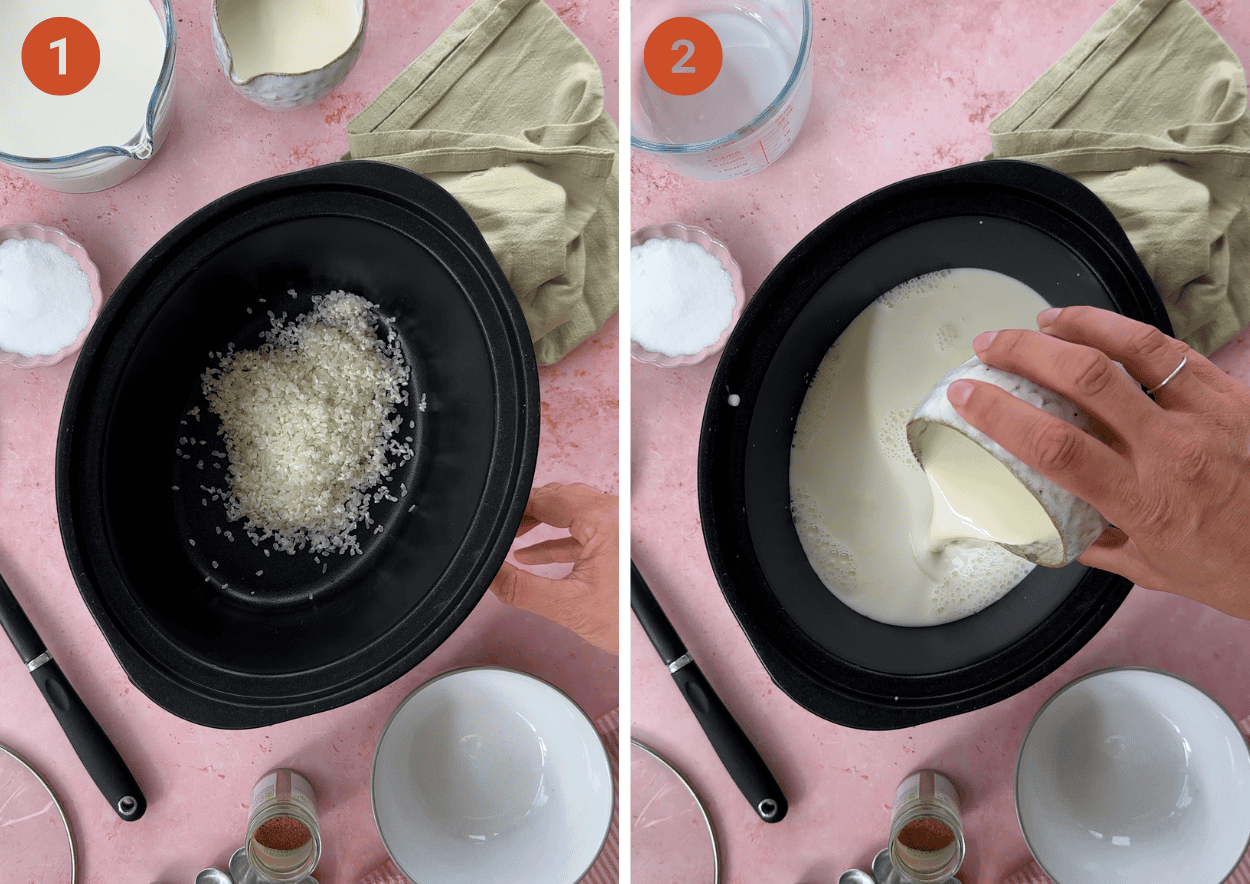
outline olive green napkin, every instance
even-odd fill
[[[577,38],[541,0],[477,0],[415,61],[348,124],[349,158],[381,160],[407,167],[435,181],[456,197],[478,226],[521,302],[540,363],[551,364],[596,332],[618,306],[618,131],[603,105],[603,81],[596,62]]]
[[[993,158],[1016,158],[1044,164],[1072,176],[1098,194],[1118,219],[1163,297],[1176,335],[1206,355],[1241,332],[1250,320],[1250,130],[1245,73],[1235,53],[1185,0],[1118,0],[1062,59],[989,125]]]

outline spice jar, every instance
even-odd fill
[[[246,853],[250,866],[259,876],[273,884],[289,884],[301,881],[311,873],[320,859],[321,837],[316,814],[316,797],[311,783],[298,772],[285,768],[280,768],[263,775],[253,789],[246,836]]]
[[[889,856],[894,868],[906,878],[920,884],[935,884],[946,881],[957,872],[964,858],[965,842],[960,816],[959,799],[955,784],[943,774],[935,770],[923,769],[910,775],[901,782],[895,794],[889,846]]]

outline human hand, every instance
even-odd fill
[[[541,523],[568,529],[571,536],[545,541],[514,551],[513,557],[524,566],[573,562],[572,572],[560,579],[543,578],[505,562],[489,587],[501,601],[511,606],[535,613],[572,630],[598,648],[617,655],[619,639],[619,496],[602,493],[582,483],[567,485],[552,482],[532,492],[516,536],[522,536]]]
[[[981,361],[1024,376],[1069,398],[1104,430],[1097,439],[989,384],[964,380],[949,385],[948,396],[958,413],[1020,459],[1099,510],[1112,525],[1079,560],[1087,565],[1118,573],[1142,587],[1184,595],[1239,617],[1250,619],[1250,390],[1192,349],[1152,327],[1108,311],[1078,306],[1044,311],[1038,317],[1040,332],[1013,330],[983,333],[973,344]],[[1187,364],[1151,398],[1140,387],[1156,388],[1186,358]]]

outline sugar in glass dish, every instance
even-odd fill
[[[631,70],[631,146],[660,161],[678,173],[701,180],[731,180],[758,172],[778,159],[794,142],[807,114],[812,93],[812,8],[810,0],[639,0],[632,5]],[[692,17],[708,25],[719,40],[722,57],[720,71],[710,85],[690,95],[671,94],[653,80],[643,60],[647,40],[659,25],[674,17]],[[672,71],[698,69],[705,57],[704,47],[685,40],[691,49],[688,57],[678,58]]]
[[[732,257],[726,245],[701,228],[676,222],[646,226],[635,231],[631,237],[631,249],[651,240],[668,239],[695,244],[717,259],[728,275],[731,284],[734,304],[727,323],[716,340],[696,352],[676,355],[650,351],[631,338],[631,356],[635,361],[665,367],[675,367],[697,364],[722,350],[745,306],[745,292],[740,267]],[[639,292],[630,291],[634,306],[639,303]]]
[[[90,305],[85,321],[74,339],[54,352],[46,354],[25,355],[0,349],[0,363],[26,368],[35,368],[57,364],[80,349],[101,309],[103,298],[98,269],[89,257],[84,247],[59,230],[31,223],[0,227],[0,243],[10,240],[32,240],[53,245],[75,260],[87,279]]]
[[[1107,881],[1186,881],[1195,884],[1220,884],[1232,873],[1250,842],[1250,816],[1243,811],[1250,799],[1250,754],[1244,737],[1229,714],[1201,689],[1167,672],[1137,667],[1119,667],[1092,672],[1062,687],[1038,712],[1024,738],[1017,763],[1015,793],[1018,819],[1029,849],[1048,876],[1065,884],[1100,884]]]
[[[236,91],[252,102],[269,109],[293,109],[319,101],[345,79],[359,57],[364,44],[368,18],[367,0],[214,0],[212,22],[212,44],[222,70]]]

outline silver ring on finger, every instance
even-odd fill
[[[1185,355],[1179,365],[1158,384],[1152,388],[1147,390],[1147,395],[1153,396],[1177,376],[1187,364],[1189,356]]]

